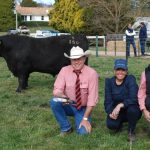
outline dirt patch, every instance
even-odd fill
[[[116,51],[121,52],[121,51],[124,52],[126,51],[126,41],[115,41],[117,42],[113,41],[108,41],[107,44],[107,50],[110,51],[115,51],[116,48]],[[139,49],[139,43],[136,39],[135,44],[136,42],[136,48]],[[133,48],[131,44],[130,47],[130,51],[133,52]]]

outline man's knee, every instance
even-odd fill
[[[77,133],[80,135],[88,134],[87,129],[86,131],[85,127],[81,126],[83,127],[81,127],[77,129]]]
[[[52,100],[51,98],[49,102],[51,109],[52,107],[52,109],[57,107],[61,105],[61,103],[60,102],[56,102],[53,97]]]

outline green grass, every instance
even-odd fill
[[[122,132],[116,135],[112,133],[106,128],[105,121],[106,115],[104,111],[103,103],[104,99],[104,81],[106,77],[111,77],[113,74],[113,65],[114,57],[94,57],[94,56],[90,58],[89,65],[97,70],[100,76],[99,97],[99,102],[92,114],[93,122],[92,120],[93,129],[92,134],[83,136],[79,136],[74,132],[70,135],[66,137],[62,138],[57,136],[59,133],[59,127],[49,107],[48,101],[52,96],[52,92],[53,86],[55,79],[51,75],[38,73],[32,73],[29,80],[29,88],[25,91],[20,94],[16,93],[15,90],[17,86],[17,78],[13,77],[9,70],[8,72],[7,66],[4,60],[0,57],[0,150],[66,150],[75,149],[86,150],[129,150],[130,146],[127,140],[127,124],[125,124]],[[137,141],[132,145],[132,150],[150,150],[150,140],[148,134],[146,121],[142,118],[137,125],[136,134],[137,132]],[[135,58],[129,58],[129,73],[134,74],[136,78],[139,85],[140,75],[149,62],[149,59]],[[74,124],[74,121],[71,117],[71,123]]]

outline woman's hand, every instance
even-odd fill
[[[118,118],[121,108],[125,107],[124,106],[124,105],[125,104],[121,103],[117,105],[109,116],[111,116],[109,117],[116,120]]]
[[[150,122],[150,112],[146,109],[143,110],[143,111],[145,119],[149,122]]]

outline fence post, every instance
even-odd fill
[[[98,35],[96,35],[96,57],[98,57]]]
[[[106,56],[107,52],[107,46],[106,41],[106,39],[107,41],[106,36],[104,36],[104,43],[105,53]]]
[[[138,38],[138,56],[140,56],[140,40]]]
[[[115,39],[115,57],[116,55],[116,47],[117,49],[116,42],[116,36]]]

